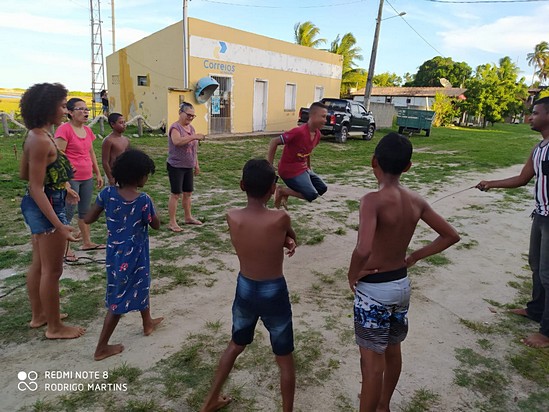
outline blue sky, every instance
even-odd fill
[[[474,68],[480,64],[497,62],[502,56],[510,56],[519,66],[530,84],[533,69],[527,65],[526,56],[541,40],[549,41],[549,1],[499,4],[445,4],[422,0],[385,0],[384,19],[393,16],[398,12],[405,11],[404,22],[399,16],[382,21],[376,69],[376,73],[390,71],[402,76],[406,72],[414,73],[424,61],[440,54],[458,61],[465,61]],[[91,56],[89,0],[2,0],[2,12],[0,16],[0,45],[4,56],[0,71],[0,87],[7,88],[14,87],[25,88],[37,82],[61,82],[71,90],[89,91],[91,87]],[[293,28],[295,23],[310,20],[320,28],[321,36],[331,42],[337,35],[352,32],[358,40],[364,59],[358,66],[368,68],[379,0],[189,0],[189,16],[287,41],[293,41]],[[182,0],[115,0],[116,40],[117,50],[182,19]],[[112,52],[111,29],[111,0],[102,0],[101,5],[105,56]],[[424,37],[429,45],[409,27],[406,22]]]

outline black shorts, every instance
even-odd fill
[[[167,163],[167,168],[171,189],[171,194],[177,194],[193,192],[194,174],[194,168],[184,168],[174,167]]]

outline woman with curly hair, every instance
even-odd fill
[[[67,112],[66,105],[67,89],[61,84],[42,83],[33,85],[23,95],[20,102],[21,115],[29,131],[24,143],[20,174],[21,178],[28,181],[28,187],[20,205],[24,219],[31,231],[33,255],[32,262],[27,275],[27,288],[31,306],[32,316],[30,326],[34,328],[48,324],[45,334],[48,339],[64,339],[81,337],[86,329],[65,325],[62,321],[59,304],[59,280],[63,270],[63,259],[66,242],[77,240],[72,233],[73,229],[67,223],[65,212],[65,204],[66,198],[74,203],[78,201],[78,194],[71,189],[68,183],[73,174],[72,167],[63,153],[58,150],[51,133],[52,126],[60,124]]]

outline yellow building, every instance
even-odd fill
[[[194,105],[197,117],[192,123],[197,131],[210,134],[221,133],[243,133],[257,131],[277,131],[289,129],[296,125],[299,107],[307,106],[323,97],[338,97],[340,88],[342,59],[339,55],[258,35],[196,19],[190,18],[188,22],[189,42],[188,76],[189,82],[188,90],[183,88],[183,22],[174,24],[124,48],[107,57],[107,77],[111,112],[120,112],[128,119],[140,114],[153,126],[162,122],[169,125],[178,119],[178,104],[186,100]],[[220,84],[206,104],[199,104],[195,97],[195,88],[198,80],[209,76]]]

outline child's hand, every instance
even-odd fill
[[[353,293],[355,293],[357,284],[363,277],[373,274],[378,273],[379,269],[367,269],[369,270],[364,270],[360,271],[356,277],[357,278],[350,278],[349,276],[349,285]]]
[[[69,225],[63,225],[61,228],[57,229],[63,237],[65,239],[72,242],[76,242],[80,240],[81,239],[80,235],[76,236],[72,233],[76,231],[76,229]]]
[[[80,198],[77,192],[71,188],[68,188],[67,190],[67,194],[66,199],[67,203],[71,205],[75,205],[79,203]]]
[[[416,260],[413,256],[413,254],[408,255],[405,260],[406,264],[407,269],[408,268],[416,264],[417,262],[417,258]]]
[[[489,182],[487,181],[480,181],[475,187],[480,190],[483,191],[488,191],[490,188]]]
[[[295,252],[295,250],[297,246],[293,238],[286,236],[284,247],[287,249],[286,254],[289,257],[293,256]]]

